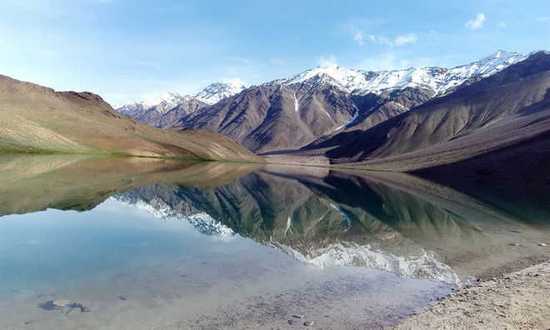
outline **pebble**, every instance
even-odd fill
[[[522,246],[518,243],[511,243],[508,245],[516,247]]]
[[[288,324],[291,325],[295,324],[294,323],[294,320],[288,320]]]
[[[543,247],[549,246],[545,243],[539,243],[538,246]]]
[[[314,321],[306,321],[305,323],[304,321],[304,326],[308,327],[314,325]]]
[[[294,314],[290,316],[294,317],[292,318],[303,319],[304,317],[304,315],[300,314]]]

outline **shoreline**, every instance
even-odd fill
[[[392,329],[517,329],[550,329],[550,300],[548,296],[550,292],[550,260],[521,270],[497,277],[462,288],[442,299],[424,311],[410,317],[397,325]]]

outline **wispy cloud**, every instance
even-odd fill
[[[232,77],[234,78],[226,78],[222,79],[222,82],[229,84],[236,85],[241,85],[246,86],[247,84],[246,82],[241,79],[237,77]]]
[[[425,57],[408,57],[400,56],[394,52],[384,52],[386,53],[377,54],[364,59],[356,66],[362,69],[369,70],[377,71],[382,70],[390,70],[403,69],[411,67],[421,67],[432,66],[435,62],[433,58]]]
[[[270,65],[278,66],[282,66],[287,64],[287,62],[284,58],[276,57],[272,57],[274,58],[270,58],[268,62],[269,62]]]
[[[334,67],[338,65],[336,57],[334,55],[330,55],[328,56],[321,56],[318,60],[318,64],[319,66],[324,68],[329,67]]]
[[[550,22],[550,16],[541,16],[543,17],[538,17],[537,16],[536,21],[541,22]]]
[[[475,17],[469,20],[465,23],[465,27],[471,30],[477,30],[481,29],[484,25],[487,19],[485,14],[483,13],[478,13]]]
[[[355,31],[353,34],[353,40],[360,46],[364,46],[366,42],[392,47],[399,47],[407,45],[417,43],[418,39],[417,35],[413,33],[410,33],[398,35],[392,38],[371,34],[366,34],[361,31]]]
[[[411,33],[408,34],[400,35],[398,35],[394,40],[394,45],[398,47],[401,46],[407,45],[408,44],[412,44],[416,43],[418,39],[416,35]]]
[[[357,31],[353,33],[353,39],[359,46],[363,46],[365,43],[365,38],[363,32],[359,31]]]

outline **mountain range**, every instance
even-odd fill
[[[474,157],[481,157],[506,147],[512,155],[514,148],[524,149],[521,145],[539,139],[544,139],[550,129],[550,53],[538,52],[524,60],[488,77],[458,89],[454,92],[427,102],[409,111],[366,130],[357,129],[339,133],[323,141],[312,143],[305,148],[306,152],[324,156],[336,163],[352,163],[356,166],[373,169],[389,169],[403,171],[410,171],[453,163]]]
[[[428,67],[389,71],[362,71],[335,66],[315,68],[291,77],[249,87],[212,105],[205,105],[178,118],[172,118],[168,127],[182,130],[201,129],[220,133],[273,162],[293,162],[307,163],[315,159],[338,166],[378,170],[415,171],[448,165],[474,158],[487,156],[505,148],[510,157],[533,149],[524,146],[546,138],[550,129],[550,80],[550,53],[542,51],[525,55],[502,51],[498,51],[492,55],[475,62],[451,68]]]
[[[140,121],[158,127],[173,127],[183,129],[205,129],[218,132],[231,138],[257,153],[262,153],[301,148],[317,140],[351,129],[367,129],[432,99],[452,92],[457,88],[490,76],[511,65],[524,60],[527,56],[498,50],[495,54],[475,62],[451,68],[432,67],[385,71],[368,71],[349,69],[338,66],[326,66],[308,70],[289,78],[272,81],[245,89],[236,86],[218,89],[224,91],[209,99],[221,100],[213,104],[202,104],[204,91],[195,96],[180,97],[181,102],[163,102],[142,108],[136,115],[128,111],[128,105],[118,110]],[[172,104],[172,109],[166,110],[165,104]],[[205,91],[215,90],[209,86]]]
[[[176,126],[180,119],[200,109],[218,102],[223,99],[237,94],[243,90],[245,86],[239,82],[230,82],[226,83],[218,82],[209,85],[195,95],[183,95],[173,92],[169,92],[158,100],[146,102],[145,101],[127,104],[117,108],[116,111],[139,122],[160,128],[167,128]]]
[[[480,176],[496,173],[508,177],[517,165],[529,165],[531,178],[547,177],[544,164],[550,164],[548,138],[550,134],[550,53],[542,51],[524,55],[500,51],[482,60],[448,69],[436,67],[374,72],[348,69],[336,66],[315,68],[291,77],[248,87],[235,83],[230,84],[214,83],[192,97],[171,93],[158,102],[127,105],[115,110],[99,96],[88,92],[58,92],[51,89],[0,75],[0,150],[4,153],[67,153],[188,158],[192,159],[311,164],[374,170],[414,172],[429,176],[442,177],[453,171]]]

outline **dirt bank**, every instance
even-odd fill
[[[423,313],[412,317],[394,328],[399,329],[550,329],[550,261],[520,271],[482,282],[474,286],[461,289],[447,298],[442,300]]]

